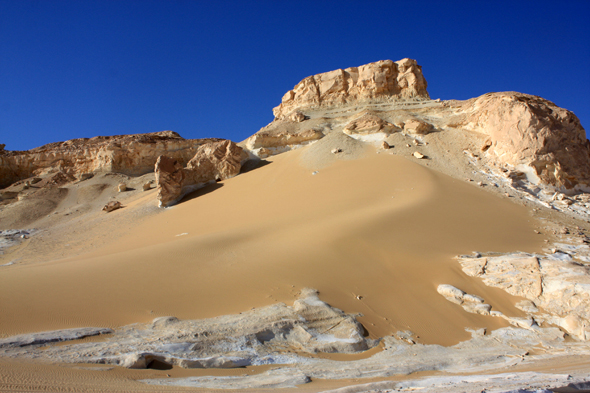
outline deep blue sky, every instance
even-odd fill
[[[417,59],[429,84],[428,90],[432,98],[467,99],[493,91],[517,91],[541,96],[574,112],[588,131],[590,121],[590,1],[484,1],[300,1],[184,1],[0,0],[0,142],[9,150],[21,150],[71,138],[175,130],[185,138],[218,137],[241,141],[273,120],[272,108],[279,104],[283,94],[306,76],[384,59],[398,60],[407,57]]]

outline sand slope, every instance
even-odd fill
[[[503,323],[495,318],[465,313],[462,308],[447,301],[436,292],[437,284],[446,283],[483,297],[497,310],[509,315],[520,315],[513,305],[517,299],[464,275],[452,256],[473,251],[537,251],[543,238],[534,234],[532,219],[525,209],[497,196],[418,165],[404,158],[368,149],[363,159],[339,160],[314,172],[313,168],[301,164],[302,149],[272,157],[267,165],[200,190],[178,205],[143,220],[139,226],[128,222],[129,231],[119,239],[85,255],[22,266],[9,266],[0,270],[0,334],[4,336],[26,332],[85,326],[115,327],[167,315],[194,319],[233,313],[276,302],[291,302],[302,287],[319,288],[322,300],[351,313],[362,313],[361,321],[373,338],[409,329],[418,336],[420,342],[448,345],[470,338],[464,327],[498,328]],[[90,239],[103,237],[105,229],[97,226],[78,236]],[[156,202],[143,197],[135,203],[150,205]],[[110,213],[112,221],[123,211]]]

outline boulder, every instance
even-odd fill
[[[176,159],[166,156],[159,156],[155,165],[155,173],[156,183],[158,191],[157,196],[160,207],[165,207],[172,204],[182,197],[183,191],[183,187],[184,173],[182,165]]]
[[[117,188],[118,192],[123,192],[127,191],[127,187],[126,184],[122,183],[120,183]]]
[[[321,139],[325,136],[322,131],[317,129],[309,129],[302,131],[291,132],[284,130],[273,132],[263,130],[249,137],[245,142],[246,147],[250,150],[253,150],[263,148],[274,148],[298,145]]]
[[[113,201],[109,202],[104,206],[102,210],[108,213],[114,210],[118,209],[122,207],[122,204],[118,201]]]
[[[289,118],[292,122],[294,122],[298,123],[303,121],[306,120],[306,116],[301,112],[300,111],[296,111],[290,115]]]
[[[490,315],[492,306],[484,303],[484,299],[476,295],[468,294],[461,290],[451,285],[446,284],[442,284],[437,287],[437,292],[443,296],[449,301],[462,306],[465,311],[476,314],[486,315]]]
[[[175,203],[188,193],[210,182],[228,179],[237,175],[240,171],[242,162],[247,158],[246,153],[232,141],[225,140],[201,145],[194,157],[190,160],[185,168],[175,159],[165,156],[159,156],[155,166],[155,173],[158,192],[157,196],[161,207],[169,206]]]
[[[381,133],[389,134],[395,131],[399,131],[399,129],[392,124],[385,121],[375,114],[368,111],[365,111],[357,117],[352,120],[344,127],[343,132],[348,135],[367,135]]]
[[[429,133],[432,129],[432,125],[423,121],[416,119],[412,119],[404,121],[404,131],[405,131],[411,134],[415,134],[424,135]]]
[[[453,303],[461,305],[463,303],[463,299],[465,292],[451,285],[445,284],[440,284],[437,288],[437,292]]]

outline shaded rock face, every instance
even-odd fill
[[[195,155],[185,167],[176,159],[166,156],[159,156],[155,165],[155,173],[158,192],[157,196],[161,207],[169,206],[180,200],[184,195],[209,182],[227,179],[237,175],[241,168],[241,163],[247,159],[247,154],[233,142],[228,140],[209,143],[199,146]]]
[[[76,139],[63,142],[52,143],[27,151],[12,151],[0,150],[0,187],[6,187],[17,181],[35,176],[44,177],[49,174],[61,172],[66,176],[73,178],[80,178],[89,174],[99,172],[117,172],[132,176],[139,176],[152,171],[157,158],[162,154],[176,159],[184,165],[196,152],[200,145],[220,139],[200,139],[186,140],[176,133],[171,131],[153,133]]]
[[[506,92],[502,93],[490,93],[464,102],[454,108],[460,110],[462,118],[456,125],[490,136],[484,147],[491,159],[499,164],[506,164],[514,166],[523,165],[533,168],[542,183],[570,189],[580,183],[590,185],[590,144],[586,138],[585,131],[579,120],[573,113],[539,97],[515,92]]]
[[[397,97],[402,99],[415,98],[429,98],[426,88],[427,84],[422,74],[421,68],[415,60],[407,58],[396,62],[385,60],[367,64],[362,66],[336,70],[307,77],[284,95],[281,104],[273,110],[275,117],[280,119],[288,115],[296,109],[313,106],[342,104],[353,101],[358,101],[383,97]]]

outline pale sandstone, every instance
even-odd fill
[[[558,257],[540,257],[522,253],[517,253],[499,256],[474,258],[462,256],[459,260],[465,273],[471,276],[480,277],[486,285],[502,288],[510,294],[527,298],[529,302],[521,302],[517,306],[526,312],[536,314],[536,318],[560,326],[573,336],[581,340],[587,340],[590,336],[590,267],[563,260]],[[542,308],[547,314],[538,314],[538,308]]]
[[[298,123],[303,121],[306,120],[306,117],[302,112],[298,111],[294,111],[289,117],[289,118],[292,122],[296,122]]]
[[[164,131],[154,133],[87,138],[83,138],[53,143],[26,151],[0,151],[0,187],[6,187],[19,180],[35,176],[45,177],[54,173],[61,173],[70,178],[80,178],[99,172],[116,172],[134,176],[142,175],[152,171],[157,158],[161,155],[167,155],[176,159],[184,165],[195,155],[199,145],[220,139],[185,139],[173,131]]]
[[[411,119],[404,121],[404,131],[407,131],[408,133],[415,134],[424,135],[429,133],[432,129],[432,125],[424,121],[416,119]]]
[[[300,108],[336,105],[356,101],[362,101],[385,97],[395,97],[401,99],[428,99],[427,84],[422,74],[421,68],[414,59],[404,59],[396,62],[389,60],[380,61],[357,67],[336,70],[307,77],[284,95],[281,104],[273,110],[275,117],[279,119]]]
[[[491,93],[451,106],[457,115],[454,126],[478,132],[490,136],[484,143],[482,150],[486,151],[491,161],[501,165],[522,165],[532,167],[542,182],[564,188],[572,188],[578,184],[590,185],[590,146],[586,138],[585,131],[579,120],[573,113],[539,97],[515,92],[505,92],[501,93]]]
[[[401,131],[391,123],[385,121],[375,114],[369,111],[365,111],[351,121],[344,127],[343,132],[348,135],[366,135],[378,133],[382,133],[389,134],[396,131]]]
[[[97,363],[112,364],[134,369],[148,368],[153,361],[186,368],[232,368],[253,365],[291,363],[300,359],[299,354],[334,353],[357,353],[375,347],[379,341],[364,337],[365,329],[354,317],[332,307],[318,298],[318,291],[304,288],[292,307],[282,303],[248,311],[239,314],[199,320],[180,320],[174,317],[160,317],[147,324],[137,324],[121,327],[116,330],[91,328],[63,330],[11,337],[0,340],[0,356],[44,357],[69,363]],[[112,333],[111,339],[104,341],[41,348],[41,345],[51,342],[77,339],[85,336]]]

